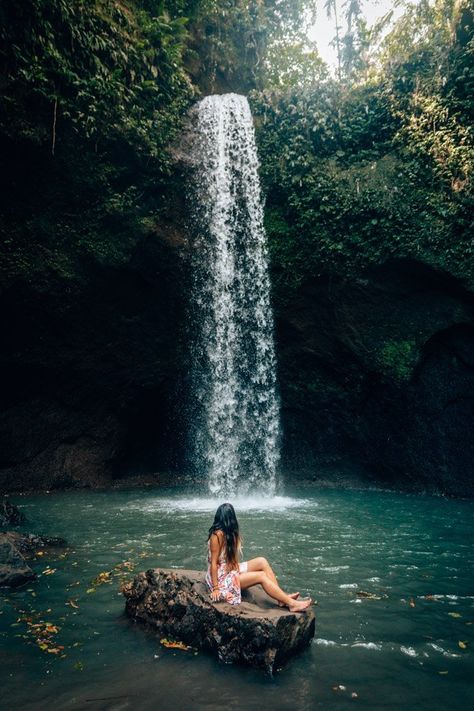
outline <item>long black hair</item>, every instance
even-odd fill
[[[213,533],[219,530],[223,532],[224,536],[225,550],[227,563],[230,570],[238,566],[238,555],[240,551],[241,541],[239,526],[234,508],[231,503],[223,503],[218,508],[215,514],[214,521],[209,530],[208,541]]]

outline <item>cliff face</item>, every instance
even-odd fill
[[[474,450],[472,431],[474,419],[474,348],[473,295],[452,278],[420,263],[400,260],[378,267],[351,281],[320,279],[304,285],[278,316],[278,345],[284,429],[283,466],[286,471],[315,479],[351,480],[357,476],[357,465],[375,482],[391,486],[466,495],[474,494],[472,465]]]
[[[167,192],[167,214],[137,223],[133,206],[129,213],[97,216],[92,194],[57,162],[38,166],[28,179],[17,150],[10,162],[2,231],[7,239],[0,266],[0,325],[3,338],[0,359],[0,486],[3,490],[108,485],[121,478],[141,474],[168,474],[176,481],[186,468],[186,376],[189,363],[186,347],[186,298],[189,293],[182,182],[175,176]],[[397,260],[345,277],[313,277],[285,295],[275,277],[276,337],[283,424],[282,467],[288,480],[362,481],[461,495],[473,495],[474,353],[473,294],[460,281],[419,261]],[[80,169],[88,176],[90,155]]]
[[[4,490],[106,485],[123,476],[166,471],[181,475],[185,462],[186,347],[185,326],[186,261],[176,227],[162,225],[159,230],[142,237],[122,265],[87,263],[73,281],[50,276],[29,283],[18,279],[1,296],[1,320],[4,343],[1,359],[0,484]],[[395,261],[350,280],[320,278],[303,285],[276,315],[283,432],[282,467],[287,480],[364,481],[397,487],[473,496],[474,348],[473,295],[451,277],[414,261]]]
[[[15,279],[1,296],[1,325],[3,344],[1,356],[0,487],[6,490],[91,485],[110,483],[115,476],[167,469],[178,466],[182,447],[178,445],[177,410],[182,403],[180,357],[183,300],[179,261],[176,250],[155,232],[138,241],[126,261],[118,265],[89,261],[66,279],[57,274],[37,274],[35,279]]]

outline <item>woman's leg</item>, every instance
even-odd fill
[[[278,585],[277,579],[275,574],[272,568],[265,557],[258,557],[248,561],[248,566],[247,568],[248,572],[254,572],[261,571],[265,573],[274,583]],[[297,599],[299,596],[299,592],[289,594],[291,598]]]
[[[275,581],[270,578],[262,571],[240,573],[240,583],[242,590],[257,584],[261,584],[267,594],[271,597],[287,606],[292,611],[302,610],[308,607],[312,603],[311,599],[304,601],[295,600],[282,590]]]
[[[258,557],[248,561],[248,572],[254,572],[261,571],[265,573],[273,582],[277,583],[277,579],[272,568],[265,557]]]

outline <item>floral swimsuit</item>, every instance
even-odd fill
[[[224,551],[222,550],[219,556],[217,572],[219,592],[222,600],[230,604],[240,604],[241,602],[240,572],[245,572],[247,568],[247,563],[241,563],[238,569],[227,571],[227,563]],[[211,557],[210,544],[208,540],[208,555],[207,559],[208,565],[206,576],[206,582],[212,592],[213,585],[211,574]]]

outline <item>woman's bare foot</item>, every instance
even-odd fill
[[[300,612],[305,610],[309,608],[312,604],[312,600],[313,599],[309,598],[304,600],[292,600],[292,602],[288,604],[288,609],[292,612]]]
[[[299,592],[297,592],[289,594],[289,597],[296,600],[297,599],[299,598],[300,594]],[[278,606],[281,607],[286,607],[286,605],[282,602],[278,602]]]

